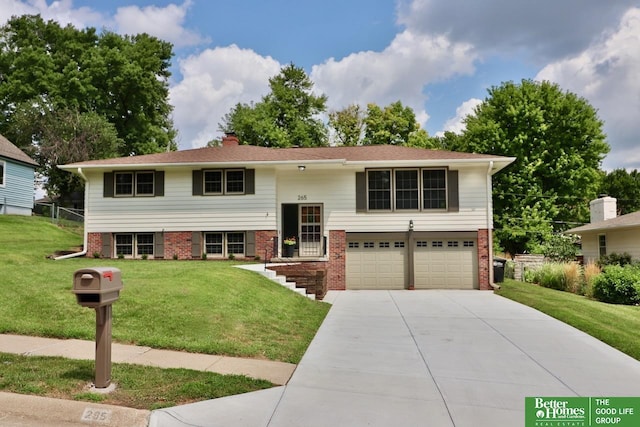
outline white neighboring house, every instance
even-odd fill
[[[613,253],[629,253],[635,261],[640,259],[640,211],[624,215],[617,216],[617,199],[606,196],[590,202],[590,223],[573,229],[567,230],[565,234],[576,234],[581,236],[584,263],[597,261],[601,256]]]
[[[326,268],[329,289],[490,288],[492,269],[491,233],[493,228],[491,186],[492,176],[515,160],[506,157],[392,146],[327,147],[317,148],[270,148],[242,145],[234,135],[223,138],[223,146],[120,158],[81,162],[60,167],[85,179],[85,214],[86,252],[89,256],[176,259],[224,258],[231,257],[294,261],[313,268]],[[283,245],[287,238],[295,238],[294,247]]]
[[[2,135],[0,135],[0,214],[27,215],[31,215],[34,205],[34,190],[35,168],[39,165],[26,154]]]

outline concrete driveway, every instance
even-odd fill
[[[524,397],[532,396],[640,396],[640,362],[573,328],[532,309],[485,291],[345,291],[330,293],[334,305],[287,386],[263,391],[161,410],[152,412],[150,426],[226,426],[267,427],[322,426],[444,426],[467,427],[524,426]]]

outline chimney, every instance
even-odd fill
[[[602,195],[598,198],[590,202],[590,222],[593,223],[602,221],[614,218],[617,216],[617,199],[610,197],[607,195]]]
[[[239,144],[239,140],[234,132],[228,132],[222,139],[222,146],[225,147],[234,146],[238,146]]]

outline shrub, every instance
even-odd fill
[[[598,264],[601,268],[610,265],[624,266],[632,263],[632,258],[630,254],[626,252],[619,254],[614,252],[614,253],[609,254],[601,256],[599,260],[598,259]]]
[[[229,261],[230,260],[234,260],[235,259],[235,255],[232,253],[231,252],[228,256]]]
[[[202,260],[206,260],[207,258],[207,253],[205,252],[203,252],[202,256]]]
[[[178,260],[178,254],[174,253],[173,256],[173,260]]]
[[[593,288],[593,296],[600,301],[609,303],[634,305],[640,303],[640,268],[631,266],[608,265],[604,269],[602,273],[594,279]]]
[[[583,270],[584,282],[583,294],[590,298],[594,298],[593,291],[593,287],[596,277],[601,274],[601,269],[596,263],[590,262],[585,265]]]
[[[554,234],[542,245],[542,251],[546,258],[553,262],[569,262],[575,260],[578,249],[577,242],[579,238],[575,235]]]
[[[563,264],[563,274],[565,290],[577,294],[582,294],[582,272],[580,266],[573,262]]]
[[[505,264],[504,278],[514,279],[515,273],[515,264],[514,262],[509,260]]]
[[[95,251],[94,253],[93,251],[93,258],[97,258],[95,259],[101,258],[101,256],[100,252]]]
[[[557,263],[549,263],[545,264],[535,271],[534,281],[541,286],[549,288],[563,291],[567,289],[564,273],[564,265]]]

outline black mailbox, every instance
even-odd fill
[[[73,292],[76,296],[78,304],[84,307],[95,308],[110,305],[119,298],[119,292],[123,287],[120,270],[112,267],[97,267],[77,270],[74,275]]]

